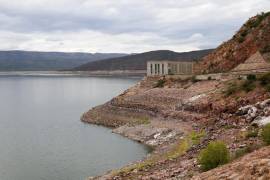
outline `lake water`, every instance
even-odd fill
[[[83,180],[87,177],[101,174],[109,170],[121,167],[135,160],[141,159],[147,154],[148,149],[142,145],[112,133],[110,129],[83,123],[80,120],[80,116],[91,107],[101,104],[109,100],[129,87],[135,84],[140,79],[89,77],[58,77],[0,76],[0,180]]]

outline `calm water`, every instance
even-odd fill
[[[82,113],[92,107],[103,103],[110,99],[138,81],[138,79],[110,78],[78,77],[14,77],[0,76],[0,180],[84,180],[86,177],[101,174],[108,170],[120,167],[133,161],[143,158],[147,152],[147,148],[139,144],[115,134],[112,134],[110,129],[100,127],[82,123],[79,119]]]

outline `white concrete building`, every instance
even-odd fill
[[[153,76],[172,75],[188,75],[193,74],[193,62],[189,62],[171,61],[148,61],[147,64],[147,76]]]

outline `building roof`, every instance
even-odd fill
[[[249,57],[245,62],[240,64],[231,71],[235,71],[233,72],[237,71],[244,71],[255,70],[266,69],[270,68],[270,63],[267,62],[259,51],[257,51],[257,52]]]

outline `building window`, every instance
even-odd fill
[[[164,76],[164,64],[162,64],[162,73]]]
[[[152,75],[153,73],[153,64],[150,64],[150,71]]]
[[[155,64],[155,74],[157,74],[157,64]]]
[[[160,74],[160,64],[156,65],[158,66],[158,74]]]

